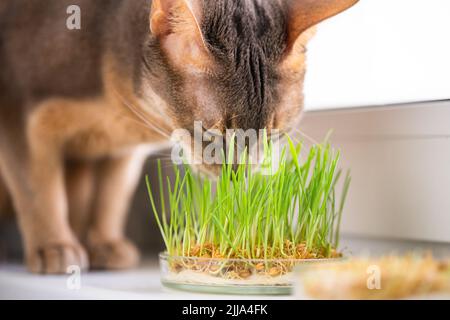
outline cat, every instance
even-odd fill
[[[40,0],[2,0],[0,7],[0,184],[0,199],[10,199],[14,206],[23,240],[26,266],[32,273],[63,274],[70,265],[98,269],[123,269],[135,266],[139,260],[138,250],[124,235],[127,208],[139,179],[141,167],[148,153],[168,143],[172,130],[182,127],[192,132],[194,120],[201,120],[205,127],[223,131],[228,128],[289,130],[300,116],[303,108],[303,83],[305,71],[305,47],[318,23],[351,7],[358,0]],[[80,28],[67,28],[68,10],[71,4],[80,8]]]

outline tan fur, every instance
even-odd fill
[[[7,218],[11,212],[10,207],[8,191],[7,192],[6,186],[0,176],[0,220],[4,218]]]
[[[201,11],[188,0],[154,0],[149,22],[151,29],[167,59],[168,66],[177,71],[178,81],[182,82],[177,99],[185,102],[184,111],[168,105],[151,87],[152,77],[142,77],[139,88],[134,88],[131,66],[114,58],[120,55],[101,51],[101,75],[103,90],[99,81],[84,82],[86,70],[71,73],[79,76],[77,84],[84,96],[91,98],[77,99],[64,98],[64,94],[29,105],[7,106],[1,111],[16,117],[13,124],[24,125],[19,128],[9,127],[7,139],[3,139],[0,151],[0,208],[9,196],[14,204],[23,238],[27,266],[30,271],[38,273],[65,273],[68,266],[76,264],[84,268],[88,268],[88,257],[93,268],[123,269],[138,263],[138,250],[125,238],[124,229],[127,208],[138,180],[140,169],[149,149],[166,142],[171,131],[177,127],[188,128],[196,119],[202,119],[207,127],[224,130],[226,126],[237,127],[239,114],[223,114],[219,109],[222,97],[211,93],[205,73],[215,73],[213,59],[207,51],[199,25]],[[292,24],[288,26],[291,49],[280,67],[284,76],[278,91],[284,93],[269,124],[269,129],[284,127],[300,114],[302,93],[298,88],[304,75],[304,48],[310,33],[300,34],[314,23],[343,9],[336,0],[316,2],[308,0],[292,0]],[[36,69],[37,79],[50,82],[57,72],[61,76],[57,61],[63,62],[68,58],[62,54],[60,60],[53,61],[53,68]],[[91,53],[84,61],[99,66],[94,60],[96,55]],[[314,2],[312,15],[305,18],[304,13]],[[1,179],[7,184],[10,195],[6,196]],[[85,46],[86,50],[98,42],[94,39]],[[21,65],[21,50],[17,50],[18,65]],[[9,103],[17,100],[6,97],[1,103]],[[88,93],[102,91],[101,95],[93,97]],[[135,97],[136,90],[142,91],[143,97]],[[344,7],[357,0],[345,0]],[[54,51],[44,46],[40,52]],[[59,78],[52,85],[59,84]],[[4,10],[0,4],[0,13]]]
[[[87,234],[90,221],[93,201],[95,196],[96,164],[92,161],[72,161],[74,160],[66,162],[66,174],[65,178],[66,184],[66,191],[68,196],[69,216],[70,225],[78,239],[85,239]]]
[[[28,137],[32,146],[39,148],[39,145],[65,148],[71,157],[90,158],[96,158],[108,155],[115,152],[125,151],[137,145],[151,141],[157,142],[164,140],[160,133],[154,131],[145,124],[130,108],[134,108],[139,112],[142,108],[126,85],[116,85],[115,75],[113,70],[114,66],[109,66],[110,62],[106,57],[104,78],[105,82],[105,96],[89,100],[79,100],[75,101],[59,99],[48,100],[43,103],[29,116],[28,125]],[[152,117],[151,121],[159,121]],[[122,82],[126,82],[126,79],[122,78]]]
[[[278,91],[288,93],[281,96],[276,109],[277,110],[272,125],[276,128],[285,128],[286,131],[292,129],[285,124],[298,123],[298,121],[292,119],[298,119],[301,115],[301,103],[297,103],[303,100],[303,91],[298,89],[297,90],[299,81],[303,81],[305,75],[306,65],[306,47],[309,41],[313,38],[316,33],[316,27],[312,27],[299,36],[295,43],[293,50],[289,50],[284,58],[278,67],[280,74],[282,74],[281,80],[278,85],[279,86]]]
[[[180,0],[170,1],[164,2],[160,0],[155,0],[152,4],[152,8],[150,16],[150,26],[153,33],[162,39],[162,46],[168,55],[169,59],[177,68],[188,72],[201,73],[206,73],[213,72],[213,63],[206,47],[200,28],[199,22],[201,19],[201,10],[190,1]]]
[[[300,73],[303,73],[306,67],[306,47],[308,43],[315,35],[317,31],[317,27],[312,27],[303,33],[296,41],[292,50],[287,51],[286,55],[281,63],[279,67],[280,73],[288,77],[293,76]]]
[[[26,118],[27,158],[12,151],[5,158],[10,172],[2,171],[10,186],[24,240],[28,269],[34,272],[53,273],[64,273],[69,265],[76,264],[86,268],[89,254],[91,265],[95,268],[121,269],[135,265],[138,261],[138,252],[124,236],[125,213],[140,175],[140,169],[148,153],[147,143],[157,144],[168,139],[160,131],[152,129],[149,124],[159,121],[157,114],[146,113],[145,120],[140,116],[144,109],[153,106],[143,106],[132,93],[131,80],[119,73],[114,62],[108,55],[104,57],[103,77],[105,86],[104,96],[86,100],[52,99],[40,102]],[[158,128],[164,129],[164,122],[158,122]],[[0,196],[4,197],[4,192],[0,189]]]

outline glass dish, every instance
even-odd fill
[[[341,260],[343,258],[331,259],[309,259],[305,260],[283,259],[264,260],[258,259],[224,259],[191,257],[169,256],[166,252],[159,255],[161,275],[161,281],[164,286],[168,288],[194,292],[207,293],[230,294],[261,295],[288,295],[292,293],[293,283],[293,269],[300,265],[309,265],[320,262]]]

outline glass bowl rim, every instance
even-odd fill
[[[346,260],[348,258],[345,256],[334,258],[325,258],[303,259],[252,259],[244,258],[246,259],[234,258],[217,258],[197,257],[181,256],[177,256],[169,255],[167,251],[165,251],[158,254],[160,260],[176,259],[175,260],[187,259],[195,261],[204,262],[238,262],[267,263],[281,262],[290,263],[312,263],[323,262],[323,263],[330,262],[337,262]]]

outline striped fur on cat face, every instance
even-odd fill
[[[317,23],[348,8],[358,1],[352,0],[341,1],[279,0],[275,1],[255,0],[154,0],[149,23],[153,35],[147,45],[148,52],[144,78],[148,88],[160,87],[166,102],[166,111],[173,119],[176,127],[194,131],[194,121],[201,121],[204,128],[223,132],[227,129],[260,129],[288,131],[298,122],[303,106],[303,85],[305,73],[305,55],[307,43],[313,34]],[[158,63],[154,63],[155,51],[160,52]],[[157,86],[161,81],[161,74],[165,75],[163,85]]]

